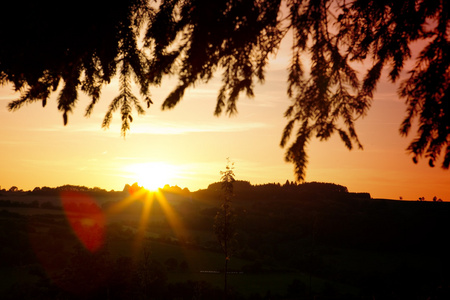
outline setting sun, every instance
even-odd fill
[[[150,163],[143,163],[130,165],[125,169],[132,174],[129,175],[141,186],[149,190],[156,190],[163,187],[167,184],[171,184],[176,174],[176,167],[172,165],[162,162],[154,162]]]

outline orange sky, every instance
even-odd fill
[[[124,140],[120,135],[120,115],[115,114],[110,130],[101,130],[101,123],[109,101],[118,94],[117,84],[113,82],[103,90],[101,101],[95,108],[92,116],[88,119],[83,116],[89,99],[82,94],[67,127],[62,126],[62,116],[56,109],[56,93],[44,108],[38,103],[24,107],[15,113],[7,112],[6,103],[19,97],[9,86],[0,87],[0,187],[7,189],[14,185],[25,190],[43,186],[53,187],[70,184],[121,190],[125,184],[143,180],[143,170],[147,168],[149,176],[161,165],[171,169],[169,184],[196,190],[220,179],[220,170],[224,170],[227,156],[235,163],[236,179],[249,181],[255,184],[293,180],[293,165],[284,162],[284,151],[279,146],[282,131],[286,122],[282,115],[290,102],[286,95],[286,69],[288,60],[283,49],[275,61],[271,62],[265,85],[257,85],[254,100],[242,96],[238,103],[239,114],[235,117],[213,117],[220,78],[190,90],[180,104],[171,111],[160,111],[160,105],[176,82],[168,80],[161,88],[151,90],[154,104],[143,117],[135,115],[130,131]],[[367,116],[356,123],[356,128],[365,149],[348,151],[336,136],[327,142],[312,141],[308,149],[309,159],[306,181],[330,182],[347,186],[351,192],[370,192],[373,198],[410,199],[415,200],[422,196],[431,201],[433,195],[450,202],[450,172],[437,167],[431,169],[424,160],[415,165],[404,150],[414,135],[404,138],[399,136],[398,129],[404,115],[405,105],[396,95],[396,86],[382,81],[378,87],[372,108]]]

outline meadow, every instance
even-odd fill
[[[128,190],[118,192],[72,186],[0,193],[0,294],[2,299],[223,299],[224,255],[213,231],[214,218],[218,211],[223,196],[218,182],[203,190],[192,192],[168,186],[158,191],[159,197]],[[236,243],[229,265],[227,299],[449,299],[450,289],[448,232],[450,228],[450,204],[445,202],[403,201],[371,198],[368,193],[351,193],[344,187],[330,183],[278,184],[252,185],[248,182],[236,181],[232,203],[235,215]]]

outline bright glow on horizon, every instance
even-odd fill
[[[69,124],[64,126],[56,104],[58,92],[53,93],[44,109],[38,103],[26,106],[15,112],[8,112],[6,104],[21,97],[10,84],[0,87],[0,146],[0,189],[8,189],[14,185],[25,191],[44,186],[55,187],[67,184],[102,188],[108,190],[122,190],[125,185],[136,182],[148,189],[156,189],[168,184],[195,191],[220,180],[220,171],[224,168],[227,156],[236,162],[236,179],[258,184],[290,181],[294,180],[293,165],[284,161],[285,149],[279,147],[280,138],[287,121],[283,116],[291,101],[286,95],[286,81],[292,40],[288,38],[282,44],[276,58],[272,58],[267,70],[265,84],[255,86],[255,98],[250,100],[241,94],[238,106],[239,114],[230,118],[223,116],[218,118],[213,115],[217,94],[221,86],[220,73],[208,82],[187,90],[183,100],[174,109],[163,111],[159,108],[169,92],[178,84],[176,78],[168,78],[158,87],[152,87],[151,92],[154,103],[144,116],[136,116],[130,130],[125,139],[120,137],[120,114],[115,114],[110,128],[106,131],[100,127],[109,103],[118,93],[117,77],[103,89],[101,99],[90,118],[85,118],[85,107],[92,101],[81,92],[77,106],[69,117]],[[374,101],[367,116],[357,121],[356,130],[365,150],[348,151],[336,135],[326,142],[312,140],[307,149],[309,161],[305,180],[336,183],[345,186],[352,192],[368,192],[375,198],[383,198],[413,200],[423,197],[429,200],[436,196],[450,202],[450,171],[444,171],[440,167],[430,168],[425,159],[414,165],[405,150],[415,136],[414,131],[405,139],[398,134],[398,129],[404,117],[405,105],[396,93],[398,85],[386,81],[388,70],[383,70],[382,78],[374,95]],[[140,94],[136,87],[135,94]]]
[[[178,172],[176,167],[172,165],[168,164],[164,162],[151,162],[149,163],[140,163],[129,165],[125,167],[125,171],[131,173],[130,176],[132,180],[135,180],[130,184],[137,182],[139,186],[143,186],[146,190],[155,191],[159,188],[163,188],[165,184],[169,184],[169,186]]]

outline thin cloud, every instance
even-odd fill
[[[241,132],[270,127],[270,125],[262,122],[237,122],[235,121],[227,123],[200,122],[196,123],[188,122],[168,122],[155,119],[148,122],[140,122],[140,124],[132,124],[131,129],[128,134],[143,134],[166,135],[176,135],[194,133],[218,133]],[[111,128],[103,129],[97,124],[70,124],[67,126],[55,125],[44,127],[27,128],[26,131],[45,132],[85,133],[87,132],[92,133],[100,132],[103,134],[107,133],[117,135],[120,131],[120,124],[114,124],[109,127]]]
[[[219,132],[223,133],[248,131],[256,129],[266,128],[270,125],[260,122],[238,123],[237,122],[229,123],[224,123],[214,124],[210,122],[208,123],[202,123],[194,124],[187,122],[182,123],[180,122],[175,123],[163,122],[157,122],[142,126],[137,126],[131,129],[131,134],[144,134],[167,135],[174,135],[194,133],[210,133]]]

